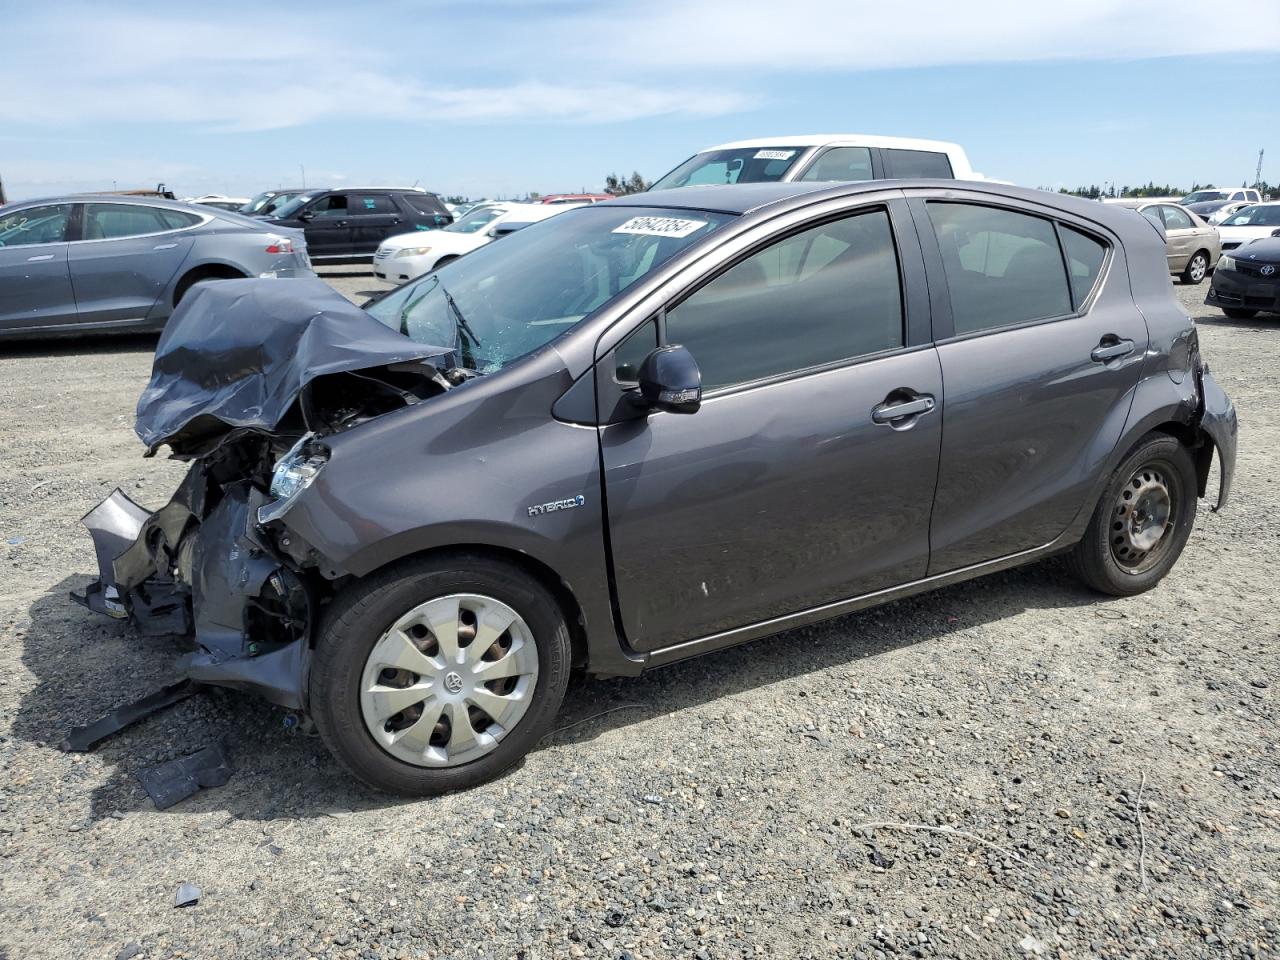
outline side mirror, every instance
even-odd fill
[[[638,372],[639,396],[638,401],[647,407],[677,414],[693,414],[701,407],[701,372],[692,356],[682,345],[667,345],[655,349],[646,356]]]
[[[1278,230],[1273,230],[1271,234],[1272,237],[1280,237],[1280,229],[1276,229]]]
[[[306,222],[308,222],[314,219],[316,215],[313,211],[308,210],[298,214],[297,219]]]

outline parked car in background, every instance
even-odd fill
[[[248,202],[248,198],[241,197],[237,198],[220,195],[208,195],[201,197],[194,198],[184,201],[200,205],[231,212],[239,212],[244,205]]]
[[[1234,319],[1250,319],[1260,312],[1280,314],[1280,237],[1269,236],[1248,243],[1223,255],[1219,261],[1205,303],[1222,309],[1225,315]]]
[[[256,195],[239,208],[239,212],[248,216],[268,216],[292,199],[306,192],[306,188],[279,188],[281,189],[264,191]]]
[[[265,222],[304,230],[312,260],[317,262],[371,258],[385,238],[410,230],[433,231],[453,222],[453,218],[438,196],[419,188],[346,187],[342,188],[310,190],[297,196],[265,218]]]
[[[1253,204],[1253,201],[1230,201],[1219,206],[1208,215],[1207,219],[1209,223],[1216,226],[1220,224],[1235,213]]]
[[[552,194],[539,197],[536,202],[543,204],[583,204],[603,202],[615,198],[610,194],[595,194],[584,193],[580,194]]]
[[[302,232],[269,226],[236,214],[174,201],[106,196],[29,201],[6,206],[0,216],[0,339],[95,331],[135,332],[161,329],[175,306],[196,283],[241,277],[280,278],[313,276]]]
[[[104,562],[83,601],[96,610],[193,635],[187,677],[256,692],[313,718],[324,743],[356,777],[381,790],[419,796],[466,788],[498,776],[553,730],[572,668],[620,677],[1062,553],[1074,573],[1099,593],[1129,597],[1154,588],[1181,557],[1217,456],[1217,506],[1227,503],[1236,459],[1236,411],[1200,358],[1195,326],[1169,288],[1163,238],[1138,217],[1100,203],[989,184],[904,181],[899,184],[759,184],[648,193],[566,211],[390,292],[361,311],[315,280],[288,303],[250,282],[205,291],[163,338],[135,428],[148,446],[196,458],[178,496],[155,517],[117,492],[85,518]],[[262,397],[261,381],[292,384],[247,412],[227,395]],[[314,367],[330,384],[297,403]],[[259,352],[264,314],[278,334]]]
[[[1271,201],[1251,205],[1240,210],[1223,221],[1218,227],[1222,240],[1222,251],[1231,251],[1247,243],[1273,236],[1280,227],[1280,201]]]
[[[379,246],[373,258],[373,272],[376,277],[387,282],[400,283],[430,272],[489,243],[507,231],[501,229],[506,220],[518,221],[522,225],[545,219],[571,209],[574,205],[506,202],[498,201],[478,205],[453,224],[429,234],[411,233],[391,237]]]
[[[1180,278],[1184,284],[1200,284],[1217,261],[1221,251],[1221,241],[1218,230],[1184,207],[1172,202],[1138,199],[1117,201],[1114,205],[1127,207],[1138,211],[1161,230],[1166,239],[1169,272]]]
[[[761,182],[865,181],[875,179],[930,178],[982,180],[982,175],[972,170],[965,151],[959,145],[940,141],[844,134],[778,137],[732,142],[701,151],[652,184],[651,191],[690,186]]]

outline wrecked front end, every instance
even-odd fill
[[[320,608],[334,589],[333,573],[315,553],[291,538],[280,518],[327,460],[326,437],[406,405],[418,403],[449,389],[452,383],[437,364],[448,351],[415,343],[345,301],[319,280],[275,283],[247,280],[208,285],[176,311],[158,345],[152,378],[138,405],[137,432],[152,455],[163,444],[191,466],[171,500],[153,514],[117,490],[84,517],[98,559],[99,579],[75,598],[94,611],[132,622],[141,633],[184,635],[195,644],[178,662],[189,681],[255,692],[284,707],[305,711],[311,634]]]

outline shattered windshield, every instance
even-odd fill
[[[375,318],[419,342],[454,346],[458,366],[485,373],[498,370],[555,339],[665,261],[733,219],[733,215],[680,209],[594,206],[567,211],[482,248],[432,274],[405,285],[366,307]]]
[[[794,146],[775,146],[764,148],[739,148],[708,151],[697,154],[661,178],[649,189],[660,190],[688,186],[781,181],[797,160],[809,148]]]

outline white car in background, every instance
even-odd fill
[[[844,182],[880,179],[936,178],[983,181],[983,175],[974,171],[962,146],[942,141],[850,134],[828,134],[773,137],[728,143],[702,150],[654,183],[650,190],[662,190],[687,186],[761,182]]]
[[[431,272],[443,265],[487,244],[517,226],[545,219],[581,205],[504,202],[488,202],[475,208],[450,225],[438,230],[420,231],[388,237],[378,248],[373,258],[373,273],[378,279],[398,284]]]
[[[1224,252],[1232,250],[1252,241],[1273,236],[1280,230],[1280,200],[1253,204],[1236,212],[1217,225],[1222,241],[1222,248]]]

